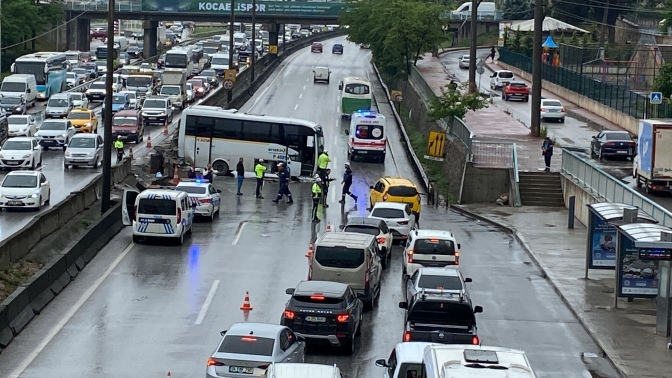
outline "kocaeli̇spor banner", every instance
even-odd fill
[[[290,15],[307,16],[332,16],[337,17],[343,8],[344,3],[314,2],[295,2],[273,1],[256,1],[256,13],[265,16],[286,16]],[[172,12],[187,13],[214,13],[229,14],[231,10],[231,1],[209,1],[187,0],[142,0],[142,11]],[[252,3],[248,0],[243,1],[235,1],[234,12],[237,14],[243,14],[247,15],[252,13]]]

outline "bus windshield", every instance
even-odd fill
[[[358,95],[362,95],[369,94],[369,86],[366,84],[356,84],[352,83],[354,84],[347,84],[345,87],[345,93]]]
[[[166,57],[165,62],[165,66],[167,67],[186,68],[188,63],[188,58],[186,54],[167,54]]]
[[[44,85],[46,81],[46,76],[44,72],[45,62],[26,62],[16,61],[15,64],[16,74],[27,74],[34,75],[36,80],[36,85]]]

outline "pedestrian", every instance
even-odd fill
[[[245,172],[243,162],[243,157],[240,157],[236,167],[237,177],[237,193],[238,197],[243,195],[241,191],[242,186]]]
[[[325,150],[319,155],[318,160],[318,173],[321,179],[324,180],[326,171],[328,164],[331,160],[326,150]]]
[[[342,182],[343,187],[342,190],[342,197],[340,203],[345,205],[345,196],[347,195],[351,196],[356,203],[358,197],[350,192],[350,188],[352,184],[353,174],[352,170],[351,170],[349,162],[345,162],[345,169]]]
[[[486,62],[488,57],[489,57],[494,64],[494,62],[496,54],[496,49],[493,45],[491,49],[491,50],[488,56],[487,58],[486,56]]]
[[[544,141],[541,148],[542,148],[542,156],[544,156],[545,166],[545,170],[546,172],[550,172],[551,162],[551,158],[553,154],[553,149],[554,143],[548,136],[544,138]]]
[[[293,204],[292,194],[289,190],[288,186],[290,178],[289,174],[285,168],[284,163],[279,163],[278,168],[279,188],[278,193],[276,199],[272,201],[277,204],[282,199],[283,195],[287,196],[288,204]]]
[[[312,213],[312,221],[316,223],[321,221],[320,220],[317,215],[318,209],[320,203],[322,198],[321,178],[317,175],[311,189],[312,193],[313,206]]]
[[[265,199],[262,195],[263,183],[264,175],[267,168],[263,165],[264,161],[263,159],[259,159],[258,162],[255,167],[255,173],[257,182],[256,189],[256,198],[261,199]]]
[[[191,179],[196,179],[197,175],[197,172],[195,166],[192,164],[189,169],[188,174],[188,178]]]

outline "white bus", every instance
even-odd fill
[[[178,69],[186,72],[187,76],[191,76],[198,72],[198,64],[194,62],[193,52],[189,49],[185,48],[175,48],[170,50],[166,53],[164,62],[165,68],[170,69]]]
[[[11,66],[11,72],[15,74],[26,74],[35,76],[37,88],[37,97],[41,100],[47,100],[51,95],[59,93],[67,89],[67,84],[66,75],[69,65],[65,54],[61,52],[37,52],[32,54],[28,54],[17,58]]]
[[[199,168],[211,163],[214,169],[222,173],[234,170],[239,158],[244,157],[245,172],[252,172],[257,159],[264,159],[273,169],[278,161],[286,161],[293,177],[313,177],[317,170],[317,159],[324,146],[324,137],[322,127],[316,123],[304,120],[238,113],[236,109],[226,110],[214,106],[194,105],[184,110],[181,115],[178,144],[178,156],[192,162]]]

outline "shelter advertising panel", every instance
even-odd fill
[[[658,261],[649,261],[640,259],[640,249],[636,247],[633,241],[623,233],[619,233],[620,264],[618,288],[619,296],[648,298],[649,297],[657,297],[659,280],[658,275]]]
[[[616,265],[616,245],[617,229],[594,212],[590,211],[591,220],[590,221],[591,228],[590,233],[590,258],[589,265],[590,269],[613,269]]]
[[[321,16],[339,16],[343,7],[344,3],[322,2],[295,2],[273,1],[256,1],[256,14],[272,16],[276,15]],[[230,1],[169,0],[142,0],[142,11],[194,13],[213,13],[230,14],[232,6]],[[251,14],[253,5],[249,0],[235,1],[233,9],[236,14],[243,15]]]

